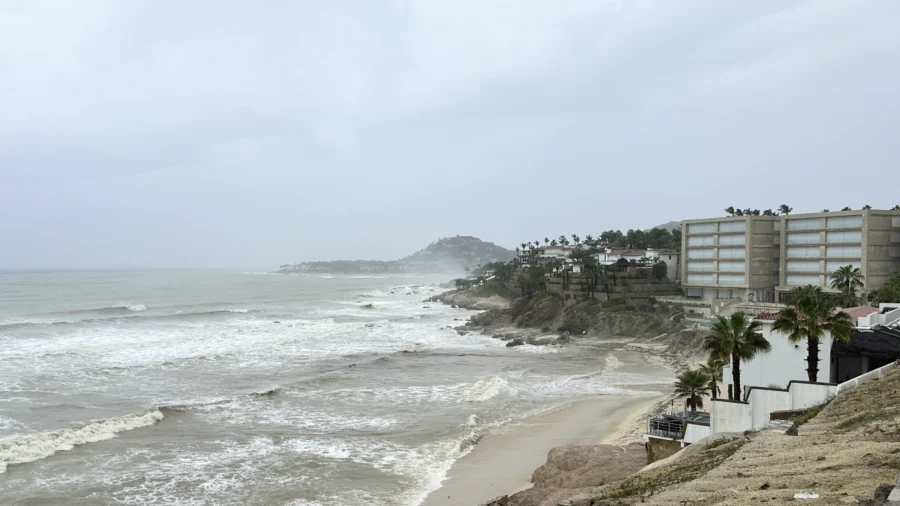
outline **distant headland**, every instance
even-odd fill
[[[492,262],[511,260],[517,256],[515,252],[489,242],[470,236],[457,236],[440,239],[414,254],[398,260],[389,261],[355,260],[322,261],[282,265],[277,272],[286,274],[299,273],[342,274],[418,273],[427,274],[457,273]]]

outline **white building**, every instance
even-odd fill
[[[667,249],[656,250],[649,248],[645,251],[645,256],[649,261],[654,262],[660,261],[667,264],[667,278],[671,280],[676,280],[680,279],[680,253],[673,250]]]
[[[750,386],[761,387],[786,388],[790,382],[808,381],[807,362],[808,350],[805,342],[791,343],[785,334],[772,328],[778,313],[762,314],[756,318],[762,323],[761,333],[771,344],[771,351],[757,354],[753,360],[742,362],[740,367],[742,390],[746,391]],[[865,373],[884,364],[869,361],[864,355],[848,356],[844,354],[833,354],[834,343],[830,334],[826,332],[819,345],[819,382],[836,383],[847,380]],[[900,312],[892,305],[883,304],[880,309],[867,306],[840,309],[849,315],[857,328],[851,341],[863,338],[861,333],[873,331],[870,320],[882,326],[887,322],[892,326],[900,320]],[[732,368],[729,364],[724,367],[723,373],[724,391],[732,382]],[[866,327],[859,326],[861,321]],[[888,314],[879,314],[884,310]]]

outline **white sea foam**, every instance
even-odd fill
[[[57,452],[71,450],[77,445],[113,438],[117,433],[151,425],[163,419],[162,413],[155,409],[145,413],[129,415],[91,422],[83,426],[42,433],[7,437],[0,441],[0,473],[5,472],[8,465],[35,461],[51,456]]]
[[[462,396],[463,400],[475,402],[483,402],[491,399],[499,395],[505,390],[510,390],[510,386],[506,380],[498,376],[492,376],[492,377],[480,380],[465,390]]]

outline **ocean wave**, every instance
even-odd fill
[[[146,311],[147,307],[142,304],[111,306],[107,307],[83,309],[68,311],[67,314],[85,314],[89,313],[108,314],[125,314],[133,312],[139,312]]]
[[[0,473],[6,472],[7,466],[36,461],[53,455],[58,452],[72,450],[75,446],[113,438],[118,432],[128,431],[155,424],[165,417],[157,408],[147,412],[94,421],[81,426],[42,433],[17,436],[13,436],[0,440]]]
[[[498,376],[492,376],[478,381],[465,391],[462,396],[463,400],[473,402],[485,402],[499,395],[505,390],[510,390],[510,386],[506,380]]]

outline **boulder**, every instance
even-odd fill
[[[506,343],[506,347],[510,347],[521,346],[525,344],[525,340],[522,338],[516,338],[511,340]]]
[[[509,506],[553,506],[566,499],[599,486],[623,479],[633,474],[646,464],[646,451],[642,443],[634,443],[623,447],[604,445],[572,445],[554,448],[550,452],[546,463],[535,471],[532,477],[533,487],[515,494],[509,498]]]

